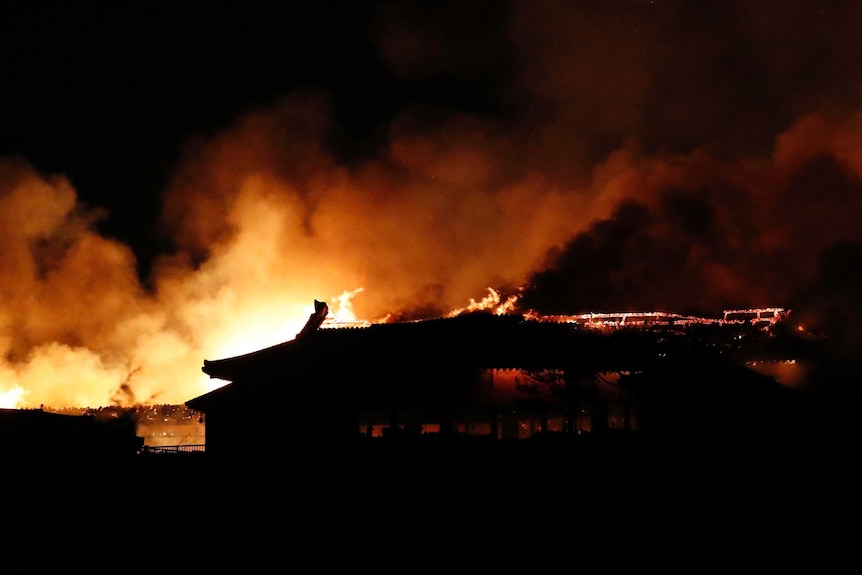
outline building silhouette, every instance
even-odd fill
[[[139,453],[143,445],[143,438],[136,435],[136,424],[132,417],[100,418],[90,415],[71,415],[51,412],[40,409],[0,409],[0,457],[7,462],[38,464],[59,462],[80,465],[96,462],[125,461]]]
[[[207,456],[217,461],[274,460],[354,453],[370,439],[433,437],[435,442],[467,438],[502,441],[561,435],[592,438],[624,435],[653,438],[698,437],[712,441],[755,434],[768,436],[810,428],[811,405],[803,394],[744,366],[745,350],[727,347],[739,339],[713,325],[692,327],[696,332],[681,330],[672,324],[629,329],[598,330],[574,323],[539,321],[519,316],[474,312],[448,318],[337,329],[320,328],[329,310],[325,302],[316,301],[314,312],[296,339],[240,356],[204,361],[203,372],[228,384],[186,402],[186,406],[205,415]],[[750,343],[758,353],[767,353],[761,341]],[[772,357],[781,357],[781,349],[769,351]]]

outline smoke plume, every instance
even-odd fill
[[[862,72],[855,4],[724,3],[705,9],[685,2],[639,3],[505,2],[489,20],[484,2],[434,4],[379,3],[371,33],[380,62],[403,97],[372,134],[348,134],[339,108],[344,99],[322,89],[291,90],[238,115],[215,131],[189,136],[161,194],[160,234],[169,249],[148,256],[148,277],[139,277],[141,253],[119,239],[98,233],[98,224],[113,216],[101,206],[88,204],[63,173],[42,173],[23,157],[0,158],[0,403],[9,406],[84,406],[182,403],[221,384],[200,374],[201,361],[243,353],[294,338],[318,299],[328,301],[335,319],[381,321],[442,316],[493,290],[520,294],[519,308],[546,313],[635,310],[712,313],[728,308],[763,306],[797,307],[814,321],[857,316],[862,306],[844,262],[858,266],[862,207],[862,117],[858,98]],[[845,324],[848,343],[858,334]]]

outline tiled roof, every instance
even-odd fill
[[[607,363],[603,366],[611,370],[613,364],[643,361],[656,339],[646,332],[623,332],[603,333],[570,324],[538,322],[515,316],[500,316],[484,313],[475,313],[455,317],[416,322],[373,324],[365,328],[341,329],[321,329],[297,339],[236,357],[204,361],[203,371],[212,377],[229,381],[272,374],[337,365],[373,369],[386,365],[437,367],[443,365],[470,368],[558,368],[573,362]],[[618,352],[621,345],[627,349],[625,353]],[[634,346],[633,337],[639,342]]]

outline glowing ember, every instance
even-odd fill
[[[478,302],[474,299],[470,298],[469,304],[465,307],[453,310],[446,314],[446,317],[454,317],[463,313],[475,311],[491,311],[497,315],[502,315],[508,313],[512,313],[518,300],[518,296],[510,296],[501,302],[501,297],[498,291],[490,287],[487,288],[488,294]]]

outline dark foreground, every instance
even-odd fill
[[[85,553],[137,556],[181,549],[193,568],[229,556],[243,555],[249,562],[266,556],[288,562],[313,557],[319,567],[340,562],[411,572],[439,561],[455,563],[468,556],[486,566],[523,557],[548,564],[601,560],[610,567],[659,560],[666,568],[689,557],[692,570],[728,562],[742,552],[771,555],[771,561],[817,554],[824,563],[855,547],[860,508],[858,445],[843,438],[819,438],[808,441],[765,439],[702,442],[691,438],[657,442],[634,437],[568,440],[550,437],[513,443],[377,443],[340,456],[319,455],[296,460],[213,462],[204,454],[145,454],[122,460],[94,462],[8,461],[3,474],[4,521],[11,546],[20,538],[54,549],[65,545]]]

